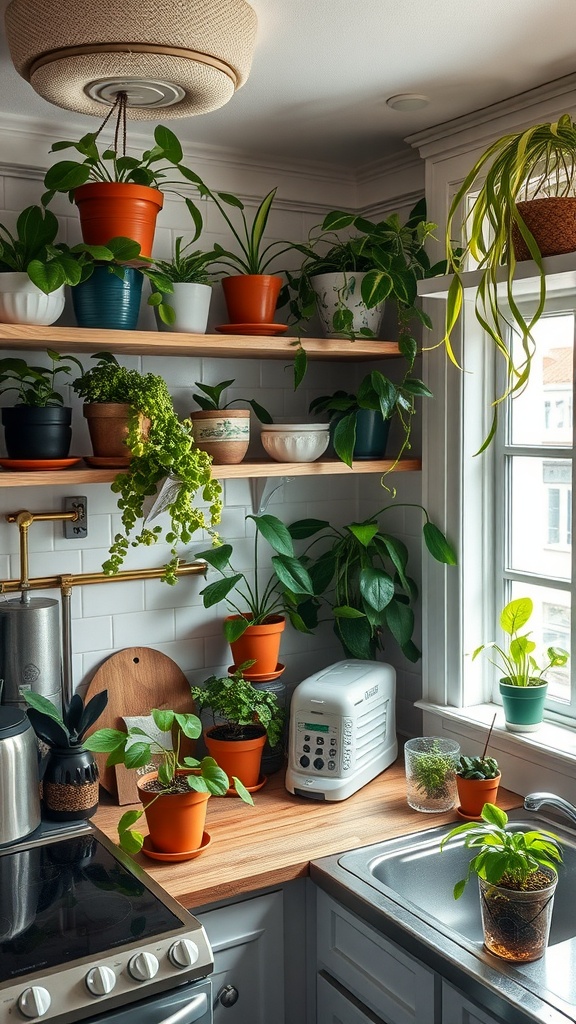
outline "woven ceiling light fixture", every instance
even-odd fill
[[[160,109],[163,117],[185,117],[208,112],[224,105],[249,77],[258,20],[252,7],[243,0],[148,0],[123,3],[118,0],[41,0],[11,0],[5,14],[6,33],[14,67],[45,100],[58,106],[91,115],[102,116],[102,104],[113,104],[119,92],[127,93],[127,116],[134,119],[154,119]]]

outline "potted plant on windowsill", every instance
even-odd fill
[[[234,384],[234,378],[214,385],[210,385],[195,381],[196,385],[203,394],[193,394],[192,399],[200,408],[189,413],[196,445],[210,455],[216,465],[240,463],[248,451],[250,436],[250,414],[249,409],[234,410],[229,407],[236,402],[244,402],[249,405],[262,423],[272,423],[272,418],[266,409],[254,399],[237,398],[224,403],[222,395],[225,390]]]
[[[500,627],[510,639],[507,652],[495,641],[480,645],[472,655],[473,661],[483,650],[495,650],[500,662],[489,659],[494,666],[504,673],[499,684],[505,714],[506,728],[514,732],[532,732],[538,729],[542,721],[547,689],[547,682],[544,677],[551,669],[565,667],[570,654],[562,648],[550,646],[546,649],[546,663],[540,667],[533,654],[537,645],[531,638],[531,631],[523,634],[519,632],[528,622],[533,612],[533,602],[528,596],[510,601],[500,613]]]
[[[212,290],[211,276],[208,270],[214,260],[215,252],[192,249],[193,242],[183,245],[183,236],[179,236],[175,242],[173,258],[169,260],[154,259],[153,269],[172,285],[169,303],[164,300],[165,288],[153,286],[147,303],[154,308],[158,330],[168,332],[185,332],[201,334],[206,333]]]
[[[1,408],[2,423],[5,429],[5,442],[9,458],[20,460],[62,460],[68,456],[72,435],[71,422],[72,408],[63,404],[63,397],[55,388],[57,375],[72,373],[72,363],[83,372],[82,365],[74,355],[62,356],[49,348],[47,354],[51,362],[49,367],[30,365],[23,359],[12,357],[0,358],[0,395],[16,390],[17,398],[15,406]]]
[[[66,193],[79,209],[83,242],[95,245],[106,244],[108,239],[122,236],[139,242],[143,256],[151,256],[157,215],[163,206],[163,191],[175,191],[173,186],[184,181],[196,183],[198,177],[182,163],[183,155],[181,144],[173,132],[161,124],[154,129],[154,144],[138,158],[130,156],[111,146],[99,151],[99,136],[107,118],[100,129],[86,134],[79,141],[59,141],[50,148],[52,153],[74,148],[81,159],[59,161],[47,171],[43,182],[47,191],[42,199],[44,205],[49,204],[56,193]],[[202,218],[199,209],[189,197],[183,197],[197,229],[193,240],[201,234]],[[109,117],[117,110],[120,123],[124,114],[120,95],[111,110]]]
[[[80,695],[75,694],[61,715],[49,699],[28,689],[24,695],[28,705],[27,714],[36,734],[50,748],[42,769],[42,795],[45,814],[50,820],[65,821],[89,818],[96,812],[98,805],[98,767],[91,753],[85,736],[103,712],[108,702],[108,692],[104,690],[95,696],[85,705]]]
[[[555,888],[558,880],[557,867],[562,858],[559,840],[555,834],[544,830],[516,831],[508,827],[508,817],[504,811],[488,802],[483,808],[480,823],[466,823],[455,828],[442,840],[441,850],[449,843],[463,837],[465,847],[475,853],[469,864],[467,876],[454,885],[454,899],[460,898],[471,875],[477,874],[479,884],[485,947],[492,953],[509,961],[529,962],[541,958],[547,947]]]
[[[424,514],[423,537],[429,553],[439,562],[454,566],[457,561],[453,548],[422,506],[407,504],[390,504],[362,522],[338,528],[323,520],[310,519],[294,522],[288,528],[292,540],[311,540],[299,559],[307,569],[313,584],[312,597],[304,596],[296,599],[289,593],[285,595],[286,606],[293,625],[305,631],[314,631],[320,620],[320,613],[325,606],[334,621],[334,630],[347,657],[375,660],[377,652],[384,649],[387,635],[391,634],[409,661],[416,662],[422,655],[412,639],[415,625],[412,605],[418,597],[417,585],[408,574],[408,552],[404,543],[380,528],[379,519],[388,511],[399,508],[417,508]]]
[[[211,478],[210,457],[194,445],[190,420],[180,421],[175,413],[167,386],[162,377],[150,373],[144,374],[122,367],[111,353],[99,353],[92,357],[99,361],[73,383],[73,388],[85,401],[85,414],[90,419],[97,413],[96,422],[105,434],[110,419],[120,419],[120,431],[107,455],[97,455],[89,462],[94,465],[125,466],[125,471],[117,476],[111,486],[118,498],[124,532],[117,534],[102,570],[113,575],[121,566],[130,546],[154,544],[162,535],[162,526],[147,527],[144,523],[139,535],[132,535],[138,520],[144,517],[145,504],[168,477],[170,485],[165,511],[170,519],[165,536],[173,555],[165,567],[165,582],[176,583],[177,545],[188,544],[196,529],[209,529],[219,521],[222,505],[220,484]],[[199,492],[210,507],[204,512],[192,503]],[[93,445],[98,443],[100,431],[92,429]]]
[[[495,345],[498,359],[502,358],[506,377],[505,387],[494,398],[492,425],[479,451],[489,446],[497,427],[498,412],[504,400],[522,393],[529,380],[535,347],[532,331],[544,311],[546,296],[546,280],[542,257],[576,250],[576,124],[568,113],[557,121],[539,124],[504,136],[490,145],[475,163],[452,200],[446,226],[446,246],[449,271],[454,274],[448,293],[445,342],[449,358],[458,365],[449,339],[463,309],[463,274],[468,254],[479,266],[481,275],[476,294],[475,313],[480,325]],[[539,283],[537,307],[526,316],[515,297],[517,262],[527,259],[534,260]],[[506,266],[504,295],[498,290],[503,266]],[[479,186],[479,190],[471,205],[462,205]],[[509,325],[515,336],[511,345],[508,339]],[[465,248],[455,248],[454,235]]]
[[[206,847],[211,838],[205,830],[207,803],[210,796],[224,796],[229,788],[228,776],[211,756],[199,759],[181,754],[184,737],[195,741],[203,731],[200,720],[195,714],[180,714],[170,710],[152,709],[151,714],[154,729],[148,733],[142,728],[133,725],[127,732],[113,729],[96,730],[85,742],[91,752],[108,753],[107,765],[123,764],[130,769],[139,769],[158,759],[158,768],[139,777],[137,781],[138,791],[144,810],[131,810],[124,813],[118,824],[120,847],[132,855],[143,848],[149,856],[175,860],[186,859]],[[142,834],[132,828],[145,813],[150,835],[148,843]],[[252,798],[238,779],[234,779],[236,792],[245,803],[253,804]]]
[[[284,605],[286,594],[290,594],[294,606],[306,595],[311,597],[313,593],[312,581],[302,561],[295,556],[292,539],[286,526],[275,516],[265,514],[245,517],[255,523],[254,546],[254,574],[252,585],[246,573],[235,571],[230,560],[233,554],[232,545],[227,543],[197,553],[196,557],[205,559],[223,578],[210,584],[201,591],[204,607],[209,608],[225,600],[234,613],[224,621],[224,634],[231,648],[235,668],[249,661],[253,663],[249,674],[253,681],[269,679],[284,668],[278,662],[281,634],[285,627]],[[268,542],[275,553],[271,560],[271,574],[263,586],[259,578],[259,557],[258,544],[260,535]]]
[[[272,748],[276,747],[281,739],[284,720],[283,712],[274,693],[258,689],[244,676],[243,671],[252,667],[250,662],[240,666],[228,677],[209,676],[200,686],[192,686],[192,695],[199,713],[208,708],[212,713],[214,725],[204,731],[204,738],[208,751],[226,772],[232,785],[234,776],[239,777],[248,791],[258,788],[261,782],[260,772],[263,750],[267,739]]]

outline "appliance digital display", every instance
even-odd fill
[[[329,733],[329,726],[321,724],[313,723],[304,723],[304,728],[309,730],[318,732],[323,733]]]
[[[65,839],[0,855],[0,982],[32,972],[38,972],[85,957],[93,957],[107,950],[181,928],[181,921],[93,835]]]

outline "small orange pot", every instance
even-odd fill
[[[137,778],[138,795],[143,805],[150,835],[150,840],[155,850],[165,853],[182,853],[200,849],[205,828],[208,793],[198,793],[192,790],[183,793],[158,795],[143,788],[146,782],[157,778],[157,772],[151,772]],[[177,771],[178,775],[190,775],[190,771],[185,769]]]
[[[259,783],[263,750],[266,742],[266,734],[264,730],[262,735],[247,740],[220,739],[214,738],[211,734],[220,727],[216,726],[204,732],[205,743],[209,753],[229,777],[230,787],[234,786],[231,778],[235,776],[248,788],[254,787]]]
[[[279,659],[281,635],[285,627],[285,617],[278,615],[271,615],[262,625],[250,625],[239,639],[230,644],[234,665],[237,666],[249,660],[256,661],[249,670],[252,677],[256,675],[271,675],[276,671]],[[229,619],[238,619],[240,616],[230,616]],[[246,613],[245,618],[251,617]]]
[[[83,406],[83,416],[87,419],[94,456],[108,460],[108,465],[115,465],[120,468],[128,464],[131,459],[131,453],[126,443],[128,432],[128,422],[131,409],[130,405],[126,403],[89,403]],[[150,420],[146,417],[141,417],[141,436],[146,437],[150,428]]]
[[[269,324],[273,322],[278,298],[282,282],[282,277],[271,275],[239,275],[223,278],[222,282],[228,313],[229,323],[247,325]]]
[[[77,188],[74,193],[74,201],[78,207],[83,241],[88,244],[105,245],[112,238],[122,236],[139,242],[142,256],[151,256],[157,216],[163,205],[163,194],[157,189],[146,186],[129,183],[105,182],[91,182]]]
[[[485,803],[495,804],[501,777],[500,773],[495,779],[466,779],[457,775],[456,779],[459,801],[458,810],[463,816],[480,819],[482,810]]]

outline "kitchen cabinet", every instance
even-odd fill
[[[26,325],[0,324],[0,348],[34,351],[48,347],[85,356],[104,350],[126,355],[172,357],[176,356],[232,358],[273,359],[289,362],[294,358],[293,338],[277,338],[219,334],[215,335],[174,334],[151,331],[103,331],[72,327],[38,327]],[[264,459],[247,461],[237,465],[215,467],[214,474],[220,480],[235,478],[261,478],[283,476],[343,475],[353,473],[385,473],[394,465],[393,459],[356,463],[352,470],[337,458],[307,463],[280,463]],[[358,362],[397,357],[399,352],[396,342],[380,341],[357,341],[353,343],[345,339],[314,339],[303,338],[301,342],[310,360],[347,361]],[[110,483],[119,470],[93,469],[81,466],[58,471],[2,472],[2,487],[45,486],[74,483]],[[403,459],[394,466],[394,472],[416,471],[421,469],[420,459]]]
[[[330,977],[321,973],[318,975],[317,998],[317,1015],[316,1024],[370,1024],[387,1024],[381,1018],[377,1018],[369,1011],[367,1007],[356,1000]]]
[[[442,986],[442,1024],[502,1024],[501,1018],[492,1016],[486,1011],[470,1001],[464,994],[444,980]]]

